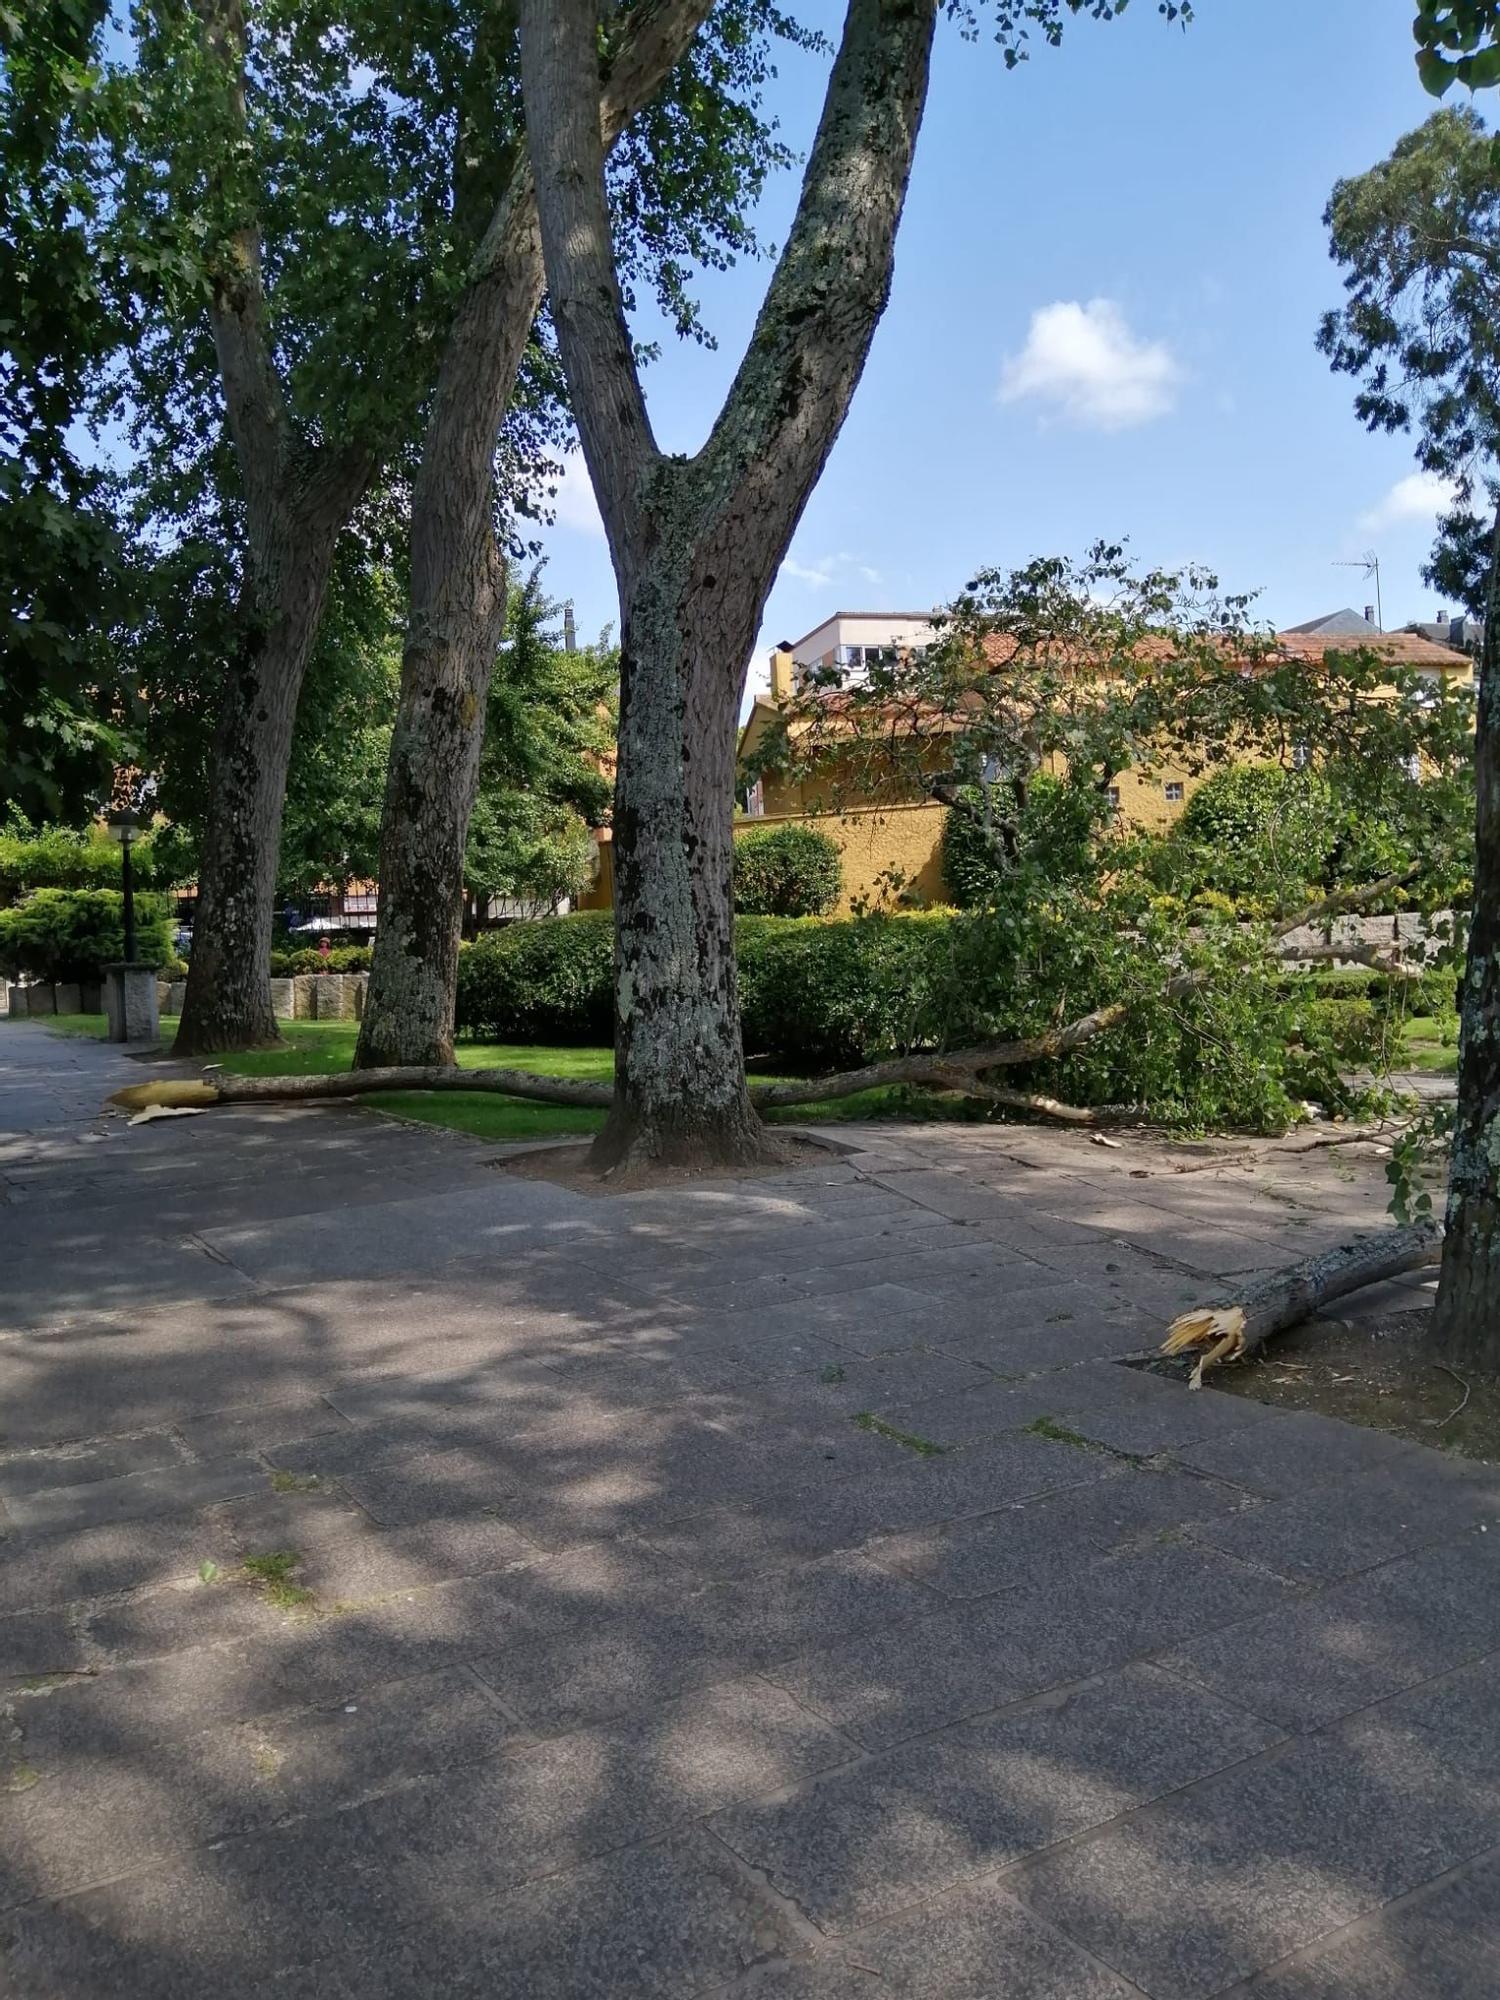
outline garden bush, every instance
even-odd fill
[[[0,832],[0,905],[7,905],[33,890],[43,888],[118,890],[121,880],[120,847],[100,825],[81,833],[56,827],[33,832]],[[135,883],[142,888],[165,887],[180,878],[168,843],[148,832],[132,845],[132,866]]]
[[[584,912],[569,916],[516,922],[483,936],[459,954],[456,1019],[459,1031],[484,1039],[510,1041],[609,1043],[613,1035],[613,918],[609,912]]]
[[[1144,1107],[1155,1122],[1186,1128],[1286,1129],[1307,1097],[1339,1110],[1353,1101],[1338,1072],[1375,1065],[1411,995],[1355,978],[1352,993],[1326,993],[1322,976],[1286,974],[1265,958],[1257,937],[1230,924],[1196,931],[1150,913],[1128,934],[1109,911],[1079,901],[1026,912],[921,912],[838,919],[739,918],[735,923],[746,1056],[765,1065],[813,1075],[909,1052],[1026,1037],[1129,993],[1136,1001],[1128,1024],[1058,1059],[1005,1070],[1000,1081],[1081,1104]],[[613,925],[607,912],[513,924],[474,943],[459,958],[458,1027],[468,1035],[502,1041],[609,1042],[612,1032]],[[1209,966],[1215,975],[1202,989],[1170,1002],[1156,996],[1183,963]]]
[[[836,907],[842,888],[841,850],[835,840],[817,829],[803,825],[787,824],[755,829],[736,836],[734,848],[733,905],[737,914],[789,918],[826,915]]]
[[[123,958],[123,896],[115,890],[40,888],[0,912],[0,968],[9,977],[21,976],[53,983],[95,982],[100,978],[104,964]],[[165,903],[161,897],[143,894],[135,897],[137,961],[160,966],[171,957],[171,934]]]
[[[303,947],[272,951],[270,958],[272,978],[281,978],[307,974],[368,972],[371,964],[372,950],[371,946],[341,946],[332,948],[326,955],[315,948]]]

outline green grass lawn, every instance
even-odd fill
[[[485,1093],[393,1091],[372,1093],[359,1101],[370,1108],[497,1142],[594,1132],[603,1123],[603,1111],[543,1104]],[[332,1074],[347,1070],[352,1062],[358,1027],[353,1022],[297,1021],[282,1023],[283,1047],[228,1055],[221,1059],[226,1071],[244,1075]],[[455,1052],[460,1068],[502,1067],[607,1083],[612,1075],[612,1052],[606,1048],[460,1042]],[[849,1099],[770,1111],[769,1122],[801,1123],[880,1118],[965,1118],[963,1104],[919,1089],[870,1090]],[[102,1015],[51,1017],[44,1024],[54,1032],[103,1038],[106,1023]],[[761,1080],[779,1080],[768,1072]]]
[[[1439,1017],[1418,1015],[1407,1019],[1404,1034],[1404,1058],[1411,1068],[1439,1074],[1457,1074],[1457,1015]]]

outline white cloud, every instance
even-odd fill
[[[881,583],[881,572],[850,552],[841,551],[812,558],[807,563],[788,555],[781,566],[781,575],[819,589],[828,588],[840,576],[853,577],[872,584]]]
[[[1416,471],[1396,481],[1377,505],[1360,516],[1359,526],[1368,533],[1412,522],[1430,523],[1453,508],[1458,496],[1458,488],[1455,482],[1431,471]]]
[[[575,450],[564,455],[556,492],[551,502],[557,526],[588,536],[603,539],[605,529],[582,452]]]
[[[1031,398],[1056,406],[1067,419],[1088,427],[1114,431],[1145,423],[1170,412],[1183,371],[1168,345],[1136,337],[1116,302],[1098,297],[1086,303],[1057,301],[1033,313],[1024,350],[1005,360],[999,394],[1004,404]]]

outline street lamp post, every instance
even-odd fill
[[[124,956],[120,962],[105,967],[105,992],[109,1040],[120,1042],[155,1041],[159,1028],[155,965],[138,964],[131,846],[140,826],[138,816],[128,808],[110,812],[107,823],[109,834],[120,843]]]
[[[111,837],[119,842],[121,850],[124,950],[123,965],[134,966],[136,962],[136,940],[131,853],[132,842],[139,823],[137,815],[127,808],[111,812],[108,821]]]

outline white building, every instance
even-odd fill
[[[837,611],[795,642],[783,641],[772,653],[772,695],[775,700],[785,699],[803,681],[809,669],[838,669],[849,679],[857,678],[872,660],[893,657],[896,653],[931,643],[934,633],[931,613]]]

